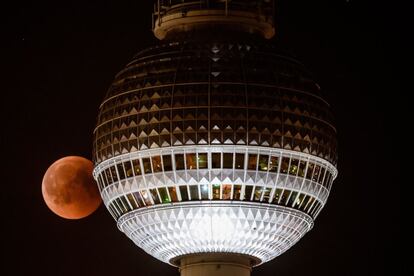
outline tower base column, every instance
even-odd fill
[[[191,255],[182,257],[179,261],[179,270],[181,276],[250,276],[252,264],[255,262],[247,256],[235,254],[215,253],[210,254]]]

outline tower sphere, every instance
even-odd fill
[[[164,40],[158,45],[141,51],[116,76],[99,109],[98,123],[94,131],[94,172],[104,203],[122,231],[138,246],[163,262],[178,265],[183,257],[206,253],[222,253],[246,256],[254,266],[277,257],[291,247],[313,227],[314,221],[327,201],[332,184],[337,175],[336,132],[328,103],[322,97],[318,86],[301,63],[294,58],[279,51],[273,43],[266,40],[273,26],[268,24],[271,1],[211,1],[202,6],[199,1],[160,1],[155,5],[154,33]],[[259,14],[264,22],[238,24],[246,14]],[[216,14],[214,24],[198,20],[197,15]],[[189,21],[190,14],[196,19]]]

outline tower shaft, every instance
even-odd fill
[[[180,263],[180,275],[183,276],[250,276],[251,268],[251,260],[246,256],[234,254],[212,253],[211,254],[193,255],[188,256],[181,258]]]

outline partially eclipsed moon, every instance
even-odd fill
[[[101,202],[101,198],[95,181],[92,175],[93,165],[91,161],[82,157],[74,156],[69,156],[58,160],[51,165],[46,172],[43,178],[42,185],[42,191],[43,197],[48,207],[56,214],[67,219],[78,219],[86,217],[95,211],[99,206]]]

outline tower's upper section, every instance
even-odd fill
[[[160,260],[175,265],[188,256],[209,253],[239,254],[254,265],[269,261],[287,250],[312,228],[313,222],[327,201],[333,181],[337,175],[336,131],[328,103],[323,99],[318,86],[302,64],[291,56],[282,53],[276,46],[265,40],[274,36],[273,13],[273,0],[156,0],[153,27],[155,35],[164,42],[140,52],[134,58],[115,78],[100,108],[97,125],[94,131],[94,172],[104,203],[117,222],[119,229],[145,251]]]
[[[273,38],[275,33],[274,20],[273,16],[274,12],[274,0],[172,0],[156,0],[154,5],[153,24],[153,31],[158,40],[167,39],[173,35],[175,36],[180,33],[208,30],[221,30],[243,32],[258,34],[267,39]]]

